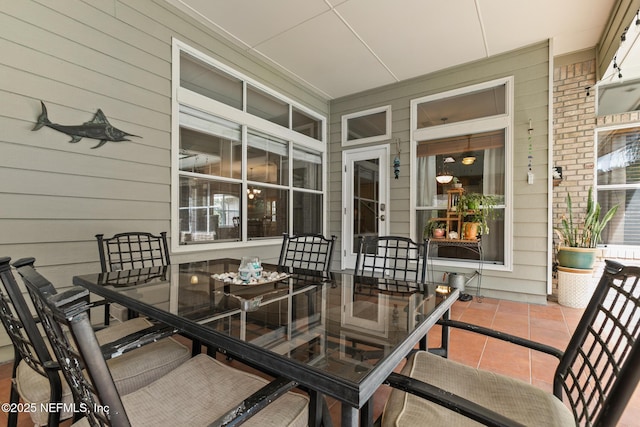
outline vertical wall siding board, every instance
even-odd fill
[[[528,226],[527,222],[518,222],[519,214],[530,210],[530,200],[536,200],[535,222],[544,228],[543,235],[546,235],[547,219],[547,190],[546,183],[548,151],[547,142],[549,71],[549,54],[548,43],[544,42],[512,52],[395,84],[334,100],[331,104],[331,158],[337,170],[340,166],[342,149],[340,139],[341,115],[383,105],[392,104],[393,136],[404,135],[401,159],[401,180],[391,180],[391,197],[390,226],[391,232],[407,235],[410,217],[415,214],[409,211],[409,193],[411,186],[409,164],[409,102],[413,99],[514,74],[514,116],[513,131],[514,145],[513,156],[515,184],[513,188],[514,204],[514,261],[513,272],[496,272],[485,269],[485,278],[483,285],[486,295],[496,295],[514,299],[542,302],[546,299],[546,238],[541,239],[545,244],[536,244],[533,258],[528,251],[526,256],[518,252],[522,248],[532,251],[527,245],[527,233],[520,231]],[[524,179],[519,172],[527,165],[528,145],[528,118],[536,121],[533,143],[535,172],[537,179],[534,185],[524,185]],[[337,176],[331,180],[331,197],[341,200],[342,196],[341,180],[336,180]],[[340,206],[337,212],[332,213],[333,224],[340,225]],[[527,286],[515,289],[513,283],[525,279]],[[539,266],[534,277],[527,265]],[[508,280],[494,280],[503,275]],[[339,233],[340,229],[336,227],[331,233]],[[422,238],[414,235],[414,230],[409,230],[414,238]]]

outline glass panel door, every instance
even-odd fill
[[[387,174],[388,168],[388,146],[377,148],[371,148],[345,151],[343,154],[345,169],[343,201],[344,206],[343,225],[343,268],[349,269],[354,268],[359,238],[363,236],[379,236],[387,234],[388,212],[387,188],[388,184]]]

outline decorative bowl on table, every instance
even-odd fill
[[[244,285],[254,285],[270,283],[278,281],[286,278],[290,275],[286,273],[272,272],[265,271],[261,269],[259,276],[253,276],[247,279],[242,278],[239,273],[231,272],[226,273],[214,274],[211,277],[215,280],[219,280],[227,284]]]

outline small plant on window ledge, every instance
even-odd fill
[[[423,237],[426,238],[432,237],[437,238],[444,238],[446,231],[446,224],[437,220],[431,219],[425,226],[423,232]]]
[[[495,208],[499,204],[500,200],[499,196],[495,195],[486,195],[478,193],[470,193],[466,194],[462,194],[456,207],[457,213],[463,216],[466,224],[476,224],[477,234],[488,235],[490,230],[488,221],[498,218],[498,213]],[[475,233],[470,230],[471,225],[467,225],[463,230],[465,239],[472,240],[477,238]]]

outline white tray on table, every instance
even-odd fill
[[[246,282],[240,279],[237,272],[231,272],[216,274],[212,274],[211,277],[215,280],[219,280],[227,284],[247,286],[259,285],[277,282],[288,278],[290,274],[285,273],[262,271],[260,278],[253,278]]]

